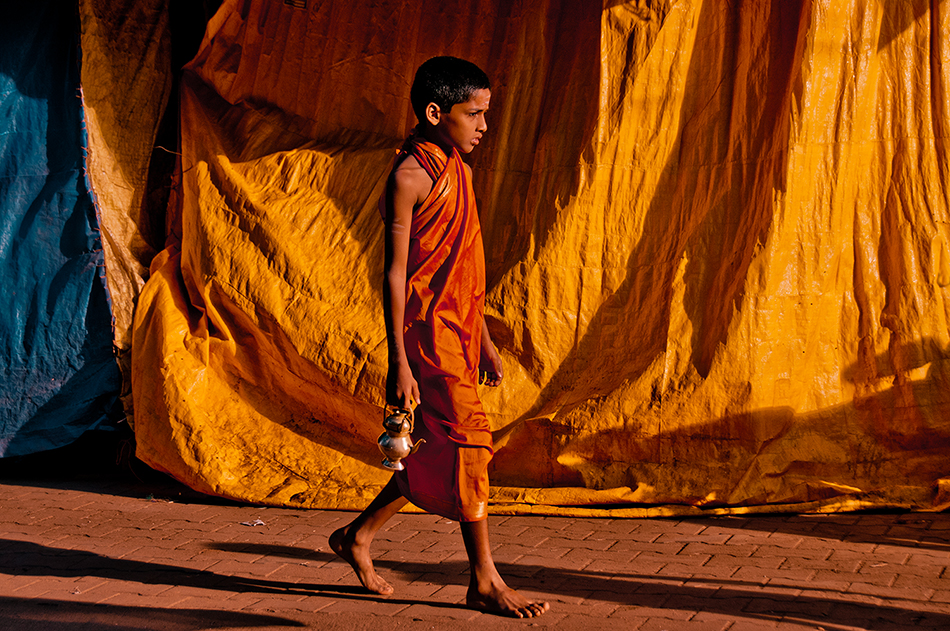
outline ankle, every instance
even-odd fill
[[[372,543],[374,533],[369,532],[364,528],[358,528],[350,527],[344,537],[353,547],[367,547]]]
[[[469,589],[483,595],[497,592],[507,588],[506,583],[497,571],[493,569],[480,572],[476,570],[471,573]]]

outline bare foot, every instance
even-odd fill
[[[371,592],[382,595],[388,595],[393,593],[393,587],[376,573],[369,552],[369,546],[357,545],[353,537],[349,536],[349,525],[335,531],[329,538],[329,545],[336,554],[351,565],[362,585]]]
[[[500,585],[492,585],[485,593],[481,593],[476,587],[470,585],[467,595],[467,603],[469,607],[485,612],[519,618],[527,618],[540,616],[550,608],[549,602],[537,602],[529,600],[516,591],[510,588],[502,582]]]

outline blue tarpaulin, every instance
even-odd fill
[[[80,58],[78,14],[55,0],[37,0],[5,7],[0,25],[0,295],[4,301],[0,314],[0,457],[27,454],[68,444],[83,432],[101,423],[115,402],[121,379],[113,353],[112,317],[104,276],[104,262],[95,207],[84,174],[84,134],[80,90]]]

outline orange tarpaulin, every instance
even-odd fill
[[[95,196],[101,222],[102,241],[107,263],[107,281],[113,308],[115,348],[126,381],[122,392],[128,408],[131,331],[134,302],[144,283],[148,263],[157,252],[142,235],[150,236],[148,210],[144,204],[150,157],[156,138],[156,131],[171,89],[170,44],[168,5],[162,0],[80,0],[79,5],[82,34],[82,95],[88,140],[87,176]]]
[[[763,510],[841,510],[873,506],[944,507],[950,442],[948,291],[950,272],[947,153],[950,9],[946,2],[836,2],[824,0],[739,5],[717,2],[373,2],[289,4],[232,0],[221,7],[184,79],[182,93],[182,183],[169,247],[156,258],[136,310],[132,345],[134,417],[139,457],[202,491],[250,501],[313,507],[361,508],[389,476],[378,466],[386,351],[381,302],[383,229],[375,207],[395,151],[413,123],[407,92],[419,63],[439,53],[469,58],[486,69],[494,84],[488,136],[471,157],[486,247],[488,325],[506,364],[505,384],[481,393],[499,447],[492,464],[492,511],[630,515]]]

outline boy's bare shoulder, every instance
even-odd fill
[[[391,184],[397,197],[409,197],[416,198],[416,203],[422,202],[431,190],[433,181],[414,156],[409,155],[394,169],[391,175]]]

